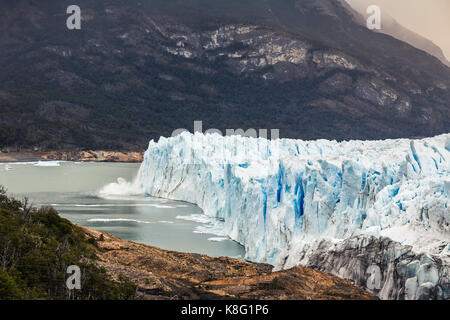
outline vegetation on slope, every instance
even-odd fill
[[[10,0],[0,3],[0,149],[13,151],[102,149],[111,150],[143,150],[150,140],[169,135],[177,128],[193,129],[193,120],[203,120],[204,129],[279,129],[282,137],[308,139],[377,139],[428,136],[449,132],[450,114],[450,70],[435,58],[387,35],[373,32],[353,21],[351,14],[337,1],[289,0],[213,0],[116,0],[112,1],[78,0],[77,4],[82,8],[83,21],[81,30],[71,31],[66,28],[66,10],[72,0],[49,1]],[[288,44],[294,41],[311,44],[306,63],[299,66],[285,62],[254,68],[241,68],[263,49],[265,59],[274,59],[269,52],[279,44],[277,38]],[[240,35],[222,35],[221,47],[211,50],[202,50],[210,41],[208,34],[230,24],[259,26],[251,41],[237,41]],[[354,70],[317,63],[312,60],[314,52],[336,51],[360,65]],[[199,54],[188,58],[169,52],[183,48]],[[230,59],[237,52],[243,57]]]
[[[105,270],[96,266],[93,262],[97,259],[95,253],[97,245],[94,239],[88,238],[82,230],[65,219],[61,218],[53,208],[44,208],[38,209],[27,206],[27,201],[18,201],[7,196],[4,188],[0,186],[0,300],[33,299],[131,299],[135,297],[135,285],[129,281],[123,278],[118,282],[112,281],[107,275]],[[81,290],[69,290],[66,285],[66,279],[70,276],[66,269],[71,265],[78,265],[81,270]]]

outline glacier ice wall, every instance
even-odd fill
[[[150,142],[137,181],[144,193],[154,196],[191,202],[201,207],[206,215],[223,219],[226,233],[232,238],[245,246],[248,260],[271,263],[281,268],[301,264],[321,268],[318,253],[357,241],[359,245],[368,239],[390,239],[400,246],[391,260],[398,259],[407,252],[414,253],[419,259],[439,259],[438,280],[430,282],[435,286],[440,284],[440,298],[448,296],[448,264],[450,252],[450,210],[448,203],[450,188],[450,134],[419,140],[352,141],[340,142],[323,140],[307,141],[283,139],[271,140],[233,136],[223,137],[217,134],[184,133],[175,137]],[[429,281],[417,282],[417,274],[409,274],[397,284],[389,283],[386,278],[379,292],[385,298],[416,297],[422,284],[431,291]],[[353,277],[344,271],[352,267],[347,260],[339,270],[332,266],[325,270],[349,278]],[[400,260],[394,266],[385,263],[384,277],[388,277],[388,268],[399,268]],[[409,280],[409,291],[406,295],[406,280],[416,277],[415,288]],[[365,260],[363,267],[374,262]],[[396,269],[395,276],[401,273]]]

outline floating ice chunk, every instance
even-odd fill
[[[124,222],[129,222],[146,224],[150,224],[153,222],[138,220],[134,219],[120,218],[106,219],[108,218],[98,218],[94,219],[90,219],[86,221],[91,222],[101,222],[105,223]]]
[[[34,166],[45,167],[59,167],[60,165],[60,161],[38,161],[38,162],[33,164]]]
[[[209,240],[207,241],[220,242],[224,241],[229,240],[229,238],[223,237],[212,237],[207,239]]]

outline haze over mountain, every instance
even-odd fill
[[[377,139],[428,136],[450,131],[450,70],[436,58],[388,35],[373,32],[361,25],[348,5],[337,0],[165,0],[78,0],[83,19],[81,30],[69,31],[66,26],[66,9],[73,1],[30,0],[6,0],[0,4],[0,148],[74,149],[79,148],[122,149],[142,149],[152,137],[169,136],[177,127],[192,130],[194,120],[202,120],[204,129],[251,128],[278,128],[282,137],[309,139]]]
[[[360,13],[364,17],[368,17],[366,11],[369,5],[376,4],[380,5],[381,11],[382,26],[380,32],[390,35],[398,39],[408,43],[417,48],[437,57],[440,61],[450,67],[450,62],[445,55],[442,48],[429,39],[403,26],[390,14],[390,9],[372,0],[348,0],[352,7]],[[441,29],[436,26],[436,30],[435,33],[439,33],[446,34],[446,31]],[[361,24],[366,24],[366,19],[362,18]]]

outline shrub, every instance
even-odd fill
[[[131,299],[135,297],[136,287],[133,283],[124,278],[114,281],[109,278],[105,270],[100,268],[95,265],[97,245],[94,239],[88,238],[82,230],[67,220],[60,217],[55,209],[49,207],[39,209],[28,207],[26,201],[22,202],[8,197],[4,188],[0,186],[0,299]],[[66,288],[67,268],[71,265],[78,265],[82,271],[82,289],[71,291]]]

